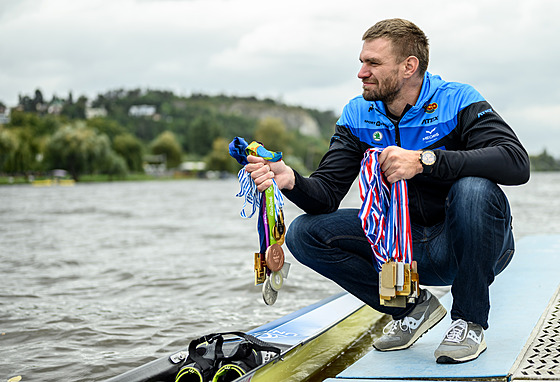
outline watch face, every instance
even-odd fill
[[[421,156],[421,160],[424,165],[432,165],[435,163],[436,159],[434,152],[430,151],[424,151]]]

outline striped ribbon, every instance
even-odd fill
[[[247,155],[253,155],[261,157],[269,161],[276,162],[282,159],[282,153],[267,150],[262,144],[254,141],[249,144],[241,137],[235,137],[229,145],[229,152],[231,156],[237,160],[240,164],[244,166],[248,164]],[[244,218],[251,218],[257,210],[260,210],[262,197],[249,173],[243,167],[238,173],[238,178],[240,186],[240,190],[235,197],[244,197],[244,203],[240,215]],[[273,180],[275,213],[277,218],[280,216],[284,203],[283,196],[278,187],[274,179]],[[248,203],[253,208],[249,216],[247,216],[246,209]]]
[[[405,180],[401,180],[391,185],[382,175],[378,159],[382,149],[373,148],[367,150],[362,161],[359,177],[359,186],[362,205],[359,215],[364,231],[373,251],[374,257],[374,264],[379,272],[382,264],[390,260],[398,262],[412,263],[412,244],[408,202],[407,185]]]
[[[262,196],[250,175],[243,167],[238,174],[238,178],[240,186],[240,190],[236,195],[236,197],[244,197],[244,203],[240,213],[241,217],[246,218],[250,218],[254,215],[256,211],[260,210]],[[278,187],[274,179],[273,178],[274,200],[275,210],[276,216],[279,216],[284,205],[284,201],[283,196]],[[250,215],[247,215],[246,209],[248,204],[252,207]]]

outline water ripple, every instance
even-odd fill
[[[0,379],[20,375],[26,380],[57,381],[64,380],[81,381],[102,380],[186,346],[191,339],[210,332],[229,330],[248,330],[339,291],[338,287],[297,263],[286,249],[287,262],[293,263],[290,274],[276,304],[270,308],[263,303],[260,288],[253,285],[253,253],[259,248],[255,219],[239,218],[242,200],[234,197],[238,190],[237,181],[174,181],[170,182],[82,184],[67,188],[0,187],[0,275],[2,282],[0,293]],[[511,200],[516,237],[537,233],[560,233],[560,219],[555,212],[560,206],[557,196],[560,185],[560,174],[534,174],[530,183],[522,187],[503,187]],[[342,206],[359,206],[358,189],[353,189]],[[285,213],[288,223],[301,212],[288,202]]]

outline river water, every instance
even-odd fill
[[[73,187],[36,187],[21,185],[0,187],[0,381],[19,375],[25,381],[96,381],[105,379],[182,348],[192,339],[211,332],[231,330],[249,330],[340,291],[338,287],[297,263],[285,248],[286,258],[293,266],[275,305],[267,307],[262,300],[260,289],[253,284],[253,253],[259,249],[255,218],[243,220],[239,215],[243,200],[235,197],[239,187],[236,179],[222,180],[191,180],[78,184]],[[504,188],[511,202],[517,239],[531,234],[560,233],[559,199],[560,173],[534,173],[528,185]],[[354,187],[342,206],[359,206],[358,190]],[[301,212],[288,201],[285,210],[287,224]]]

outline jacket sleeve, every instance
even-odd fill
[[[307,179],[296,172],[295,187],[291,190],[282,190],[283,194],[291,201],[308,214],[317,214],[333,212],[337,210],[342,200],[352,185],[358,174],[363,156],[367,147],[350,133],[348,128],[337,125],[329,149],[323,157],[317,169]]]
[[[508,185],[517,185],[525,183],[529,180],[530,172],[530,166],[528,154],[511,128],[492,108],[487,101],[480,101],[470,105],[460,111],[457,117],[459,139],[462,143],[459,150],[434,150],[438,158],[430,176],[445,180],[453,180],[464,177],[471,176],[485,177],[499,184]]]

